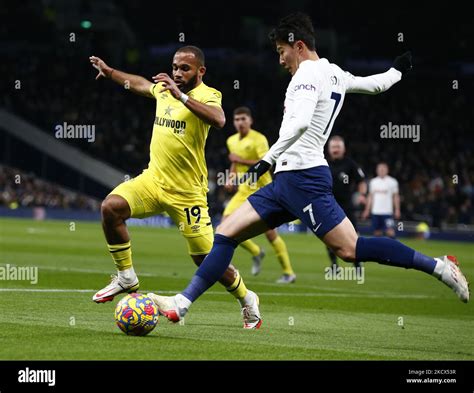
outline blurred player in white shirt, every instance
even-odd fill
[[[373,178],[369,183],[369,193],[366,206],[362,216],[363,219],[367,219],[370,211],[372,219],[372,229],[375,236],[380,236],[384,235],[395,238],[395,226],[394,219],[400,219],[400,202],[398,182],[396,179],[388,175],[389,171],[388,165],[384,162],[380,162],[376,168],[377,177]]]

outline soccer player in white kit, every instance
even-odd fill
[[[454,290],[463,303],[469,300],[468,284],[454,257],[446,256],[435,258],[424,255],[391,238],[383,237],[366,238],[358,236],[352,224],[334,198],[332,191],[332,178],[323,150],[337,116],[341,109],[346,93],[378,94],[385,91],[400,80],[403,74],[411,69],[411,55],[407,53],[396,58],[392,67],[386,72],[366,77],[355,77],[324,58],[319,58],[315,48],[314,30],[310,18],[301,12],[284,17],[270,35],[271,40],[275,43],[281,65],[293,75],[286,92],[284,114],[278,140],[261,160],[248,170],[246,180],[254,181],[276,164],[274,181],[253,194],[217,228],[212,249],[198,269],[186,289],[175,296],[160,296],[152,293],[148,294],[156,303],[161,313],[173,322],[177,322],[185,315],[192,303],[220,278],[230,263],[235,249],[239,243],[299,217],[339,258],[349,262],[373,261],[393,266],[416,269],[433,275]],[[261,324],[259,315],[255,314],[246,319],[257,326]],[[252,313],[254,308],[250,305],[244,312]]]
[[[394,178],[388,175],[389,171],[387,163],[379,162],[376,168],[377,177],[370,180],[369,185],[369,191],[366,205],[361,217],[365,219],[369,216],[370,211],[372,222],[372,229],[375,236],[381,236],[384,234],[389,237],[395,238],[395,224],[394,219],[400,219],[400,202],[398,181]]]

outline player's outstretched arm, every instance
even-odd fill
[[[362,219],[366,219],[369,217],[373,199],[372,195],[373,194],[369,192],[368,197],[367,195],[367,200],[364,211],[362,213]]]
[[[401,80],[402,76],[412,69],[411,54],[410,52],[406,52],[395,59],[391,68],[387,71],[383,73],[371,75],[366,77],[354,76],[347,72],[347,84],[346,91],[347,93],[376,94],[382,93]]]
[[[152,82],[140,76],[123,72],[113,68],[109,66],[101,59],[95,56],[91,56],[89,59],[93,67],[97,69],[98,73],[96,77],[96,80],[102,77],[110,79],[115,82],[123,86],[133,92],[137,94],[151,98],[154,98],[150,91],[150,87],[152,86]]]

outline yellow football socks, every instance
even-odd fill
[[[249,239],[245,241],[240,243],[240,247],[241,246],[245,249],[250,252],[252,256],[256,256],[260,254],[261,251],[259,246],[254,242],[251,240]]]
[[[294,274],[285,242],[280,236],[277,236],[275,240],[272,243],[275,253],[282,268],[284,274],[292,275]]]
[[[108,245],[109,252],[110,252],[116,266],[119,271],[123,271],[132,267],[132,262],[131,241],[121,244]]]
[[[235,298],[239,299],[243,299],[246,295],[247,293],[247,289],[243,280],[238,271],[237,272],[234,282],[231,286],[227,287],[226,288],[227,291],[232,294]]]

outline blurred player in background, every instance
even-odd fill
[[[227,139],[227,147],[229,151],[229,159],[231,162],[230,173],[234,175],[226,185],[226,189],[230,191],[235,188],[236,180],[246,172],[250,166],[254,165],[266,154],[269,149],[268,142],[265,136],[251,128],[253,121],[251,111],[248,107],[239,107],[234,110],[233,115],[234,126],[237,132]],[[272,246],[283,270],[283,274],[276,282],[285,284],[295,282],[296,276],[292,268],[289,256],[285,242],[278,234],[276,229],[270,229],[264,233]],[[223,213],[223,221],[243,203],[258,189],[270,183],[273,180],[269,171],[261,177],[254,185],[244,184],[240,184],[237,191],[227,205]],[[256,275],[260,273],[262,260],[265,255],[264,250],[257,245],[253,240],[249,239],[239,244],[244,248],[251,253],[253,261],[252,270],[252,274]]]
[[[208,178],[204,150],[210,127],[222,128],[225,123],[225,116],[221,106],[222,95],[219,91],[206,85],[202,80],[206,71],[204,54],[198,47],[186,46],[176,50],[172,64],[172,78],[164,72],[153,77],[155,84],[140,76],[128,74],[110,67],[98,57],[90,56],[90,62],[99,72],[96,79],[102,77],[110,79],[137,94],[156,100],[156,112],[150,149],[150,161],[148,167],[138,176],[117,186],[104,200],[101,207],[102,223],[109,250],[118,270],[117,276],[113,276],[111,283],[95,294],[92,299],[98,303],[110,301],[119,293],[136,291],[140,285],[133,267],[130,238],[125,221],[130,217],[142,218],[166,212],[173,220],[187,241],[188,251],[196,265],[200,265],[213,246],[213,230],[207,207]],[[255,293],[247,289],[239,273],[233,266],[229,267],[219,280],[240,303],[244,320],[244,328],[253,328],[261,323],[258,307],[258,298]]]
[[[395,239],[395,224],[394,219],[399,220],[401,215],[400,210],[400,202],[398,181],[394,178],[388,175],[389,171],[388,165],[384,162],[380,162],[376,168],[377,177],[370,180],[369,185],[369,192],[365,209],[362,215],[362,219],[367,219],[370,211],[372,222],[372,228],[374,236],[380,236],[385,235]]]
[[[357,231],[357,219],[355,213],[355,207],[352,198],[354,190],[357,186],[357,199],[356,206],[365,205],[366,201],[367,187],[365,180],[365,174],[359,165],[353,160],[346,156],[346,151],[344,139],[338,135],[333,135],[328,142],[328,154],[329,156],[328,163],[333,180],[333,193],[337,202],[345,212],[347,217],[351,222]],[[333,268],[338,268],[337,257],[331,249],[327,247],[328,252]],[[361,262],[355,262],[354,265],[358,270],[361,266]]]
[[[349,262],[372,261],[399,268],[415,269],[435,277],[453,290],[461,301],[468,303],[470,295],[468,283],[454,256],[429,257],[390,237],[360,237],[332,194],[332,176],[324,155],[324,146],[330,135],[334,122],[340,112],[346,93],[378,94],[387,90],[402,79],[403,75],[412,68],[411,55],[408,51],[394,59],[393,66],[383,73],[362,77],[354,76],[324,58],[320,58],[316,51],[314,29],[310,18],[306,14],[296,13],[283,18],[270,36],[278,53],[280,64],[291,73],[292,77],[286,91],[283,116],[278,139],[263,158],[248,170],[243,180],[253,182],[263,175],[274,165],[276,174],[273,182],[255,192],[217,228],[212,250],[198,269],[186,288],[175,296],[164,296],[148,294],[154,301],[162,314],[172,321],[177,322],[186,314],[193,303],[220,278],[231,262],[236,247],[243,241],[298,218],[317,236],[343,260]]]

